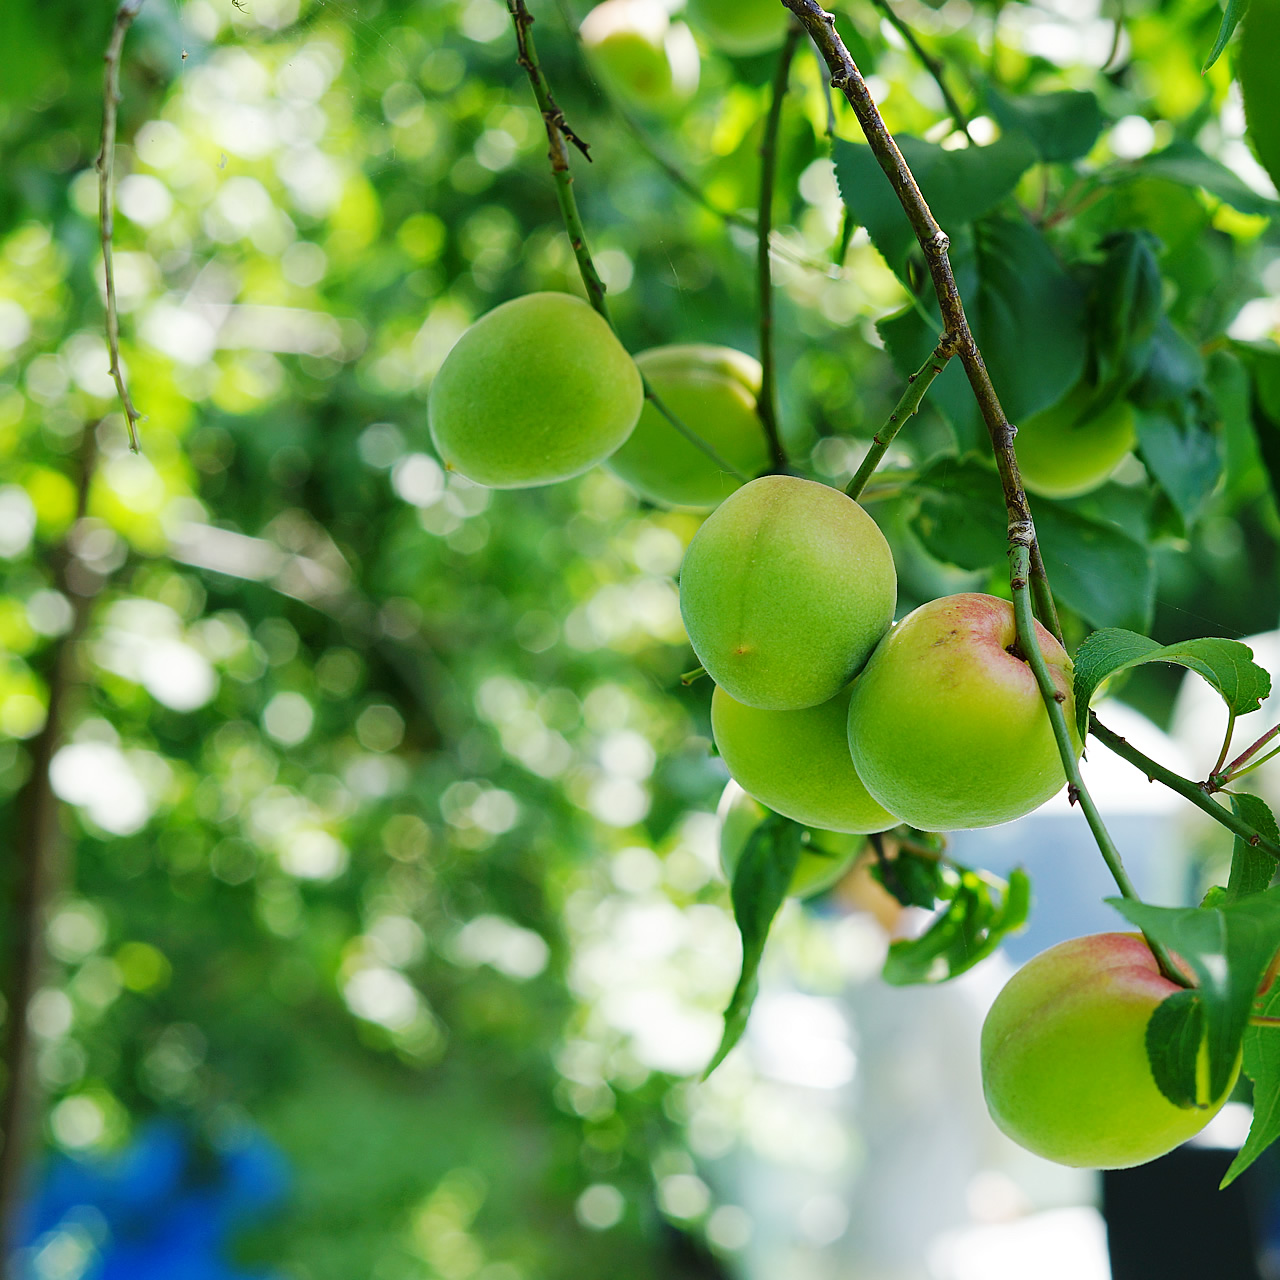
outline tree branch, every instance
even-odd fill
[[[823,55],[831,75],[832,86],[841,90],[851,105],[878,163],[888,178],[922,248],[940,308],[944,332],[955,336],[956,348],[989,435],[1005,499],[1009,529],[1025,531],[1030,540],[1030,571],[1034,600],[1041,622],[1060,640],[1061,636],[1034,533],[1034,524],[1012,446],[1015,430],[1006,418],[969,325],[948,258],[949,239],[938,224],[875,105],[859,71],[834,26],[834,16],[825,12],[816,0],[782,0],[804,26]]]
[[[1229,808],[1212,799],[1201,784],[1185,778],[1161,765],[1130,744],[1122,737],[1102,724],[1094,713],[1090,712],[1089,731],[1111,750],[1141,770],[1150,780],[1159,782],[1185,798],[1216,821],[1253,846],[1260,848],[1280,860],[1280,845],[1266,837],[1238,816]]]
[[[126,34],[142,7],[144,0],[123,0],[117,11],[104,58],[105,64],[102,135],[100,151],[96,163],[99,179],[99,218],[106,305],[106,333],[110,359],[110,372],[125,414],[130,447],[136,454],[139,450],[136,424],[141,416],[132,401],[121,365],[119,345],[119,326],[112,246],[114,223],[113,207],[114,161],[118,106],[121,99],[120,84],[120,64]]]
[[[956,128],[962,131],[973,141],[970,131],[970,121],[966,112],[962,109],[946,83],[941,62],[926,51],[912,29],[896,12],[887,0],[872,0],[876,6],[899,33],[935,82],[942,96],[948,112]]]
[[[44,671],[48,700],[45,723],[30,745],[30,774],[17,795],[12,889],[6,924],[8,955],[4,978],[4,1033],[0,1048],[3,1094],[0,1104],[0,1275],[7,1275],[15,1244],[15,1217],[24,1192],[23,1177],[40,1092],[34,1068],[28,1010],[45,966],[44,935],[46,911],[61,878],[59,807],[50,782],[50,766],[62,738],[68,694],[75,681],[78,644],[87,623],[92,601],[82,583],[74,583],[69,570],[74,560],[72,537],[87,508],[88,491],[96,459],[96,424],[85,429],[81,454],[76,523],[55,556],[54,584],[72,603],[72,627],[46,649]]]
[[[859,498],[887,449],[905,422],[917,412],[932,381],[942,372],[953,353],[954,347],[951,337],[945,336],[918,371],[909,377],[908,386],[883,427],[874,435],[871,446],[855,474],[846,487],[845,493],[853,499]]]
[[[783,99],[786,93],[791,65],[803,30],[794,22],[789,25],[774,77],[771,100],[761,143],[761,173],[757,228],[757,262],[760,356],[762,376],[757,408],[768,442],[773,467],[778,472],[786,470],[787,462],[778,424],[772,281],[770,247],[778,139]]]
[[[538,57],[531,29],[534,19],[524,0],[506,0],[516,34],[519,65],[526,71],[543,120],[549,143],[549,159],[561,214],[590,304],[613,327],[605,296],[606,288],[595,265],[586,241],[585,230],[573,191],[573,182],[566,139],[574,144],[590,162],[589,145],[572,130],[553,98]],[[688,427],[665,404],[642,373],[643,393],[658,413],[692,444],[706,454],[717,467],[744,482],[750,478],[728,462],[709,444]]]

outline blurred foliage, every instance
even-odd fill
[[[739,958],[710,814],[726,775],[708,750],[707,687],[692,686],[673,578],[697,519],[643,506],[602,471],[548,490],[489,493],[441,470],[426,438],[424,392],[454,338],[494,303],[533,289],[580,290],[546,169],[545,144],[499,0],[151,0],[128,39],[124,68],[116,246],[125,360],[142,422],[142,455],[129,455],[106,367],[94,171],[110,5],[21,0],[0,19],[0,629],[0,791],[11,830],[60,647],[82,601],[90,608],[54,776],[66,839],[64,882],[47,930],[54,964],[33,1007],[48,1149],[117,1150],[151,1117],[170,1117],[210,1139],[257,1125],[281,1145],[294,1170],[291,1209],[242,1245],[246,1258],[302,1280],[709,1276],[743,1241],[697,1174],[731,1147],[752,1078],[732,1062],[698,1092],[684,1082],[708,1061]],[[1278,403],[1270,395],[1280,262],[1226,55],[1201,77],[1221,9],[1200,0],[1136,0],[1112,57],[1110,18],[950,1],[900,6],[963,101],[1032,139],[988,206],[961,209],[961,260],[989,284],[991,333],[1028,337],[999,312],[1001,263],[1061,287],[1071,307],[1036,302],[1065,387],[1085,360],[1127,360],[1091,299],[1116,236],[1139,234],[1159,276],[1160,327],[1127,385],[1185,445],[1186,467],[1148,474],[1137,459],[1094,495],[1043,506],[1047,555],[1061,573],[1070,639],[1152,602],[1158,642],[1274,627]],[[541,57],[562,108],[593,148],[575,189],[628,348],[689,340],[755,349],[753,239],[706,207],[752,215],[771,58],[726,59],[704,43],[699,91],[679,116],[626,126],[587,72],[561,7],[535,4]],[[801,51],[784,120],[775,221],[784,432],[794,460],[841,485],[903,389],[894,332],[931,343],[908,245],[888,267],[865,232],[847,233],[827,125],[852,140],[852,116],[831,106],[815,59]],[[1002,512],[985,497],[973,432],[941,382],[867,496],[898,557],[902,608],[967,585],[1003,590]],[[841,5],[841,23],[893,127],[961,164],[936,85],[871,6]],[[1172,685],[1163,671],[1132,682],[1129,696],[1162,719]],[[1003,352],[1036,407],[1036,352]],[[1072,145],[1045,151],[1051,93]],[[706,203],[682,195],[650,152],[692,177]],[[1123,583],[1108,615],[1089,616],[1102,577]],[[89,468],[88,516],[75,522],[77,483]]]

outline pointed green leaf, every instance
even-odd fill
[[[1006,96],[989,87],[986,96],[991,113],[1006,133],[1016,131],[1025,134],[1044,162],[1065,162],[1080,158],[1088,153],[1101,132],[1103,121],[1097,98],[1092,92],[1069,90],[1023,96]]]
[[[1280,78],[1277,74],[1277,52],[1280,48],[1280,0],[1252,0],[1241,32],[1237,70],[1245,109],[1246,131],[1260,162],[1280,188]]]
[[[1075,673],[1074,684],[1078,727],[1083,737],[1087,729],[1089,703],[1100,684],[1111,674],[1150,662],[1165,662],[1182,666],[1199,674],[1221,695],[1231,713],[1238,716],[1257,710],[1270,691],[1270,675],[1254,662],[1252,652],[1247,645],[1233,640],[1214,638],[1195,639],[1164,647],[1143,635],[1118,628],[1108,628],[1092,633],[1080,646],[1074,659]]]
[[[1190,1108],[1197,1105],[1197,1065],[1205,1031],[1203,1009],[1198,993],[1190,990],[1183,990],[1165,999],[1156,1009],[1148,1023],[1145,1040],[1148,1057],[1157,1085],[1168,1100],[1178,1107]]]
[[[1243,1070],[1253,1082],[1253,1120],[1246,1140],[1219,1186],[1226,1187],[1258,1158],[1266,1148],[1280,1136],[1280,1028],[1273,1026],[1252,1026],[1244,1033]],[[1276,984],[1255,1004],[1255,1013],[1272,1018],[1280,1018],[1280,984]]]
[[[1202,74],[1209,71],[1221,54],[1248,6],[1249,0],[1228,0],[1213,46],[1202,69]]]
[[[1277,868],[1277,859],[1263,849],[1252,846],[1248,840],[1235,836],[1230,875],[1225,895],[1225,902],[1265,891],[1269,886]],[[1275,817],[1267,804],[1257,796],[1243,793],[1228,795],[1232,811],[1273,842],[1280,838]]]
[[[740,977],[724,1014],[724,1030],[720,1044],[705,1074],[709,1076],[742,1037],[757,991],[758,971],[770,927],[786,896],[803,847],[804,827],[779,815],[771,814],[752,831],[735,869],[731,887],[731,899],[742,942],[743,954]]]

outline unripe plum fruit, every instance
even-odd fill
[[[819,706],[793,711],[762,710],[743,705],[717,686],[712,697],[711,720],[716,746],[733,779],[756,799],[774,811],[803,824],[833,831],[864,834],[886,830],[898,824],[898,819],[870,796],[853,767],[847,736],[849,688]]]
[[[1045,497],[1074,497],[1098,487],[1110,477],[1134,445],[1136,437],[1133,407],[1121,397],[1099,408],[1091,407],[1096,391],[1086,383],[1081,383],[1057,404],[1029,418],[1019,425],[1014,448],[1026,488]]]
[[[1017,1143],[1040,1156],[1073,1167],[1126,1168],[1157,1158],[1200,1131],[1224,1104],[1231,1086],[1216,1101],[1207,1099],[1207,1050],[1202,1043],[1199,1069],[1203,1106],[1178,1108],[1161,1094],[1150,1069],[1145,1044],[1146,1026],[1159,1003],[1182,989],[1163,975],[1145,941],[1138,934],[1105,933],[1068,940],[1039,954],[1015,973],[992,1005],[981,1033],[981,1066],[987,1105],[996,1124]]]
[[[448,354],[429,390],[428,411],[429,430],[444,465],[477,483],[498,489],[544,485],[579,475],[614,452],[632,432],[644,400],[639,370],[608,324],[590,305],[567,293],[543,292],[523,296],[494,308],[468,328]]]
[[[657,0],[605,0],[588,13],[579,30],[590,63],[612,90],[632,105],[663,113],[686,102],[696,90],[699,78],[699,57],[693,37],[683,23],[671,23],[666,7]]]
[[[939,831],[990,826],[1017,818],[1036,808],[1064,786],[1065,776],[1052,728],[1031,668],[1017,653],[1014,612],[1010,602],[976,592],[944,597],[925,604],[900,621],[880,645],[853,687],[849,712],[849,744],[855,768],[871,795],[900,819],[920,829]],[[1036,631],[1078,753],[1070,659],[1055,639],[1037,623]]]
[[[741,56],[763,53],[781,46],[790,20],[790,13],[779,0],[688,0],[688,12],[691,20],[715,48],[727,54]]]
[[[763,710],[798,710],[831,700],[861,668],[890,625],[896,600],[896,575],[889,546],[873,520],[842,491],[808,480],[776,475],[759,478],[737,490],[707,519],[689,545],[681,571],[680,602],[685,626],[696,655],[713,680],[738,701]]]
[[[790,882],[788,895],[801,899],[814,896],[830,888],[848,872],[865,842],[862,837],[831,831],[812,829],[805,833],[805,843]],[[739,860],[753,831],[769,815],[769,811],[731,779],[722,795],[717,811],[720,827],[720,861],[725,877],[731,883]]]
[[[692,344],[656,347],[635,356],[637,366],[671,412],[729,464],[750,478],[767,466],[769,455],[765,435],[756,411],[756,398],[761,384],[761,364],[751,356],[725,347]],[[678,431],[652,404],[646,402],[631,438],[608,460],[607,467],[642,497],[657,504],[710,511],[742,483]]]

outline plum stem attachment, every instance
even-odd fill
[[[1065,713],[1063,696],[1054,684],[1037,635],[1029,587],[1031,543],[1034,537],[1034,529],[1010,525],[1011,587],[1018,642],[1023,658],[1033,673],[1047,712],[1066,776],[1070,803],[1078,804],[1086,819],[1104,861],[1123,897],[1136,902],[1141,899],[1124,866],[1120,854],[1084,781]],[[1178,969],[1161,943],[1143,934],[1165,977],[1181,986],[1187,986],[1186,977]]]
[[[869,449],[845,490],[847,495],[856,500],[862,493],[896,435],[910,417],[917,413],[932,382],[942,372],[954,351],[954,341],[951,335],[945,335],[926,361],[908,380],[908,385],[885,424],[874,435]]]
[[[1088,731],[1111,750],[1138,768],[1152,781],[1161,783],[1185,798],[1220,824],[1256,848],[1260,848],[1275,857],[1280,858],[1280,844],[1268,838],[1234,813],[1231,809],[1215,801],[1207,792],[1204,785],[1188,779],[1161,765],[1130,744],[1121,736],[1101,723],[1095,714],[1090,711]]]
[[[96,163],[98,178],[100,240],[103,260],[107,342],[109,355],[109,370],[125,415],[130,448],[135,453],[141,452],[136,425],[142,416],[133,403],[121,363],[119,340],[119,319],[113,255],[114,211],[114,163],[117,127],[118,107],[121,100],[120,71],[124,42],[129,28],[141,10],[144,0],[124,0],[117,10],[104,57],[105,63],[101,144]]]
[[[616,330],[606,300],[606,287],[596,267],[587,243],[585,229],[574,193],[567,142],[571,142],[590,163],[589,145],[570,127],[554,99],[540,63],[531,28],[535,20],[524,0],[507,0],[507,8],[513,22],[517,45],[517,62],[526,72],[544,123],[549,145],[548,155],[562,220],[571,245],[589,304]],[[715,449],[687,426],[668,408],[642,374],[644,394],[661,416],[692,444],[706,454],[717,467],[745,483],[750,478],[727,462]]]
[[[1024,527],[1032,531],[1028,562],[1032,599],[1041,623],[1061,642],[1062,634],[1034,531],[1031,513],[1012,445],[1015,429],[1005,415],[968,322],[948,255],[950,240],[933,215],[911,171],[878,110],[860,72],[835,27],[834,15],[826,12],[817,0],[782,0],[804,27],[820,50],[830,73],[832,86],[840,90],[852,108],[872,152],[898,198],[924,256],[937,299],[945,334],[954,335],[955,347],[988,432],[1006,504],[1009,528]]]
[[[757,264],[760,360],[762,370],[760,391],[757,400],[757,411],[766,436],[773,468],[778,472],[786,472],[787,460],[781,441],[778,418],[772,272],[770,247],[779,132],[783,100],[786,94],[792,64],[803,30],[794,20],[789,25],[785,41],[776,66],[769,109],[765,120],[760,150],[761,159],[760,190],[757,223]]]
[[[682,685],[686,687],[690,686],[708,674],[703,666],[699,666],[696,668],[684,673],[680,677],[680,681]]]
[[[944,78],[942,63],[925,49],[912,29],[891,6],[888,0],[872,0],[875,5],[898,32],[937,85],[955,127],[963,132],[973,144],[968,115],[959,104]]]

